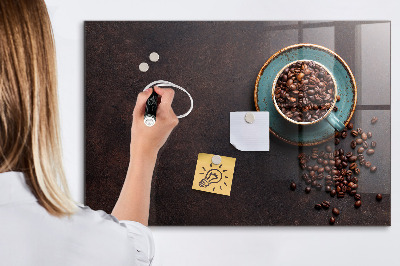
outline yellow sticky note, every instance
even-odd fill
[[[213,154],[199,153],[194,178],[192,189],[203,191],[230,196],[235,164],[236,159],[230,157],[220,156],[221,160],[219,164],[215,164],[212,162]]]

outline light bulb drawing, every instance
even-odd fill
[[[199,186],[202,187],[206,188],[212,184],[215,184],[215,186],[219,186],[217,185],[223,180],[224,174],[222,174],[228,170],[221,169],[222,165],[221,163],[218,170],[217,168],[212,168],[208,170],[204,167],[201,168],[205,171],[204,172],[199,174],[205,174],[205,177],[199,182]],[[219,189],[222,190],[222,184],[220,184]],[[224,185],[227,186],[226,182],[223,182]],[[210,167],[213,167],[213,164],[210,164]],[[214,187],[213,190],[214,192],[216,187]],[[226,175],[225,178],[229,178]]]

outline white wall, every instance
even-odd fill
[[[395,140],[396,136],[400,136],[400,120],[395,116],[400,114],[400,91],[397,84],[398,74],[400,70],[400,20],[398,14],[400,10],[400,1],[343,0],[329,1],[314,0],[258,1],[219,0],[180,1],[144,0],[140,1],[124,0],[47,0],[56,38],[59,79],[59,88],[64,156],[67,175],[74,198],[79,201],[83,201],[84,158],[83,127],[84,123],[83,98],[84,94],[83,59],[83,20],[309,20],[313,19],[324,20],[354,20],[379,19],[392,20],[392,158],[392,170],[397,170],[395,163],[399,161],[400,142]],[[155,265],[277,265],[381,265],[399,265],[398,252],[400,245],[400,182],[397,171],[392,171],[392,227],[329,227],[324,228],[304,227],[152,227],[157,247],[157,256]],[[273,3],[281,3],[280,7]],[[338,253],[343,248],[343,254]]]

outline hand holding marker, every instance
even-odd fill
[[[146,86],[144,90],[146,90],[150,88],[152,88],[153,92],[152,93],[147,100],[146,103],[145,113],[144,118],[144,122],[148,127],[152,127],[156,122],[156,116],[158,101],[158,94],[154,91],[154,86],[161,87],[172,87],[177,88],[181,90],[186,93],[189,97],[191,102],[191,106],[189,110],[184,114],[179,116],[177,116],[177,118],[181,118],[185,117],[192,111],[193,107],[193,100],[190,94],[183,88],[175,84],[168,81],[160,80],[152,82]]]

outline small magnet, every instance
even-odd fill
[[[150,61],[155,62],[157,62],[158,61],[160,57],[158,53],[154,52],[152,52],[149,57]]]
[[[145,72],[148,71],[149,67],[150,66],[146,63],[144,62],[139,65],[139,69],[141,72]]]
[[[244,118],[246,122],[250,124],[254,123],[255,119],[254,114],[252,113],[246,113]]]
[[[222,159],[221,156],[217,155],[214,155],[212,158],[212,163],[216,165],[222,164],[221,163]]]

